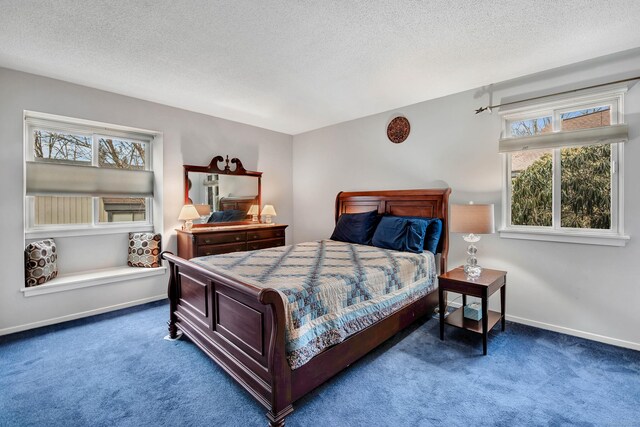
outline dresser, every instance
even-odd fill
[[[246,225],[217,227],[195,228],[189,231],[177,229],[178,245],[178,256],[185,259],[189,259],[194,257],[268,248],[285,245],[285,230],[288,225],[283,224],[265,225]]]

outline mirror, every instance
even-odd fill
[[[229,159],[229,157],[215,156],[208,166],[184,165],[185,204],[194,204],[201,215],[201,220],[194,220],[194,226],[206,226],[227,225],[231,223],[252,223],[252,216],[249,212],[252,205],[257,205],[258,213],[261,207],[261,178],[262,172],[247,171],[238,158]]]

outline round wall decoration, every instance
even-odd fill
[[[407,118],[399,116],[391,120],[387,128],[387,133],[388,139],[392,142],[397,144],[404,142],[407,138],[410,132],[410,124]]]

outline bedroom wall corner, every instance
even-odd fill
[[[161,207],[162,217],[153,219],[156,229],[163,234],[164,249],[176,252],[175,228],[181,225],[177,219],[183,202],[182,164],[207,164],[213,156],[221,154],[240,158],[246,168],[263,172],[263,202],[273,204],[278,212],[277,222],[290,224],[286,242],[292,242],[293,207],[292,194],[292,136],[218,118],[61,81],[12,70],[0,68],[0,193],[2,200],[0,219],[3,241],[0,252],[3,279],[0,283],[0,335],[164,298],[166,294],[167,274],[25,298],[19,289],[23,287],[24,216],[23,211],[23,111],[28,110],[157,131],[162,133],[161,151],[163,160],[158,169],[162,171],[159,181],[162,191],[154,201]],[[102,240],[102,244],[98,249],[88,237],[65,238],[64,245],[68,248],[67,257],[60,264],[69,272],[123,265],[126,261],[126,235],[117,234]]]
[[[333,206],[337,192],[344,190],[405,189],[451,186],[451,203],[495,203],[496,225],[501,223],[502,159],[498,151],[501,123],[498,113],[474,115],[474,110],[491,102],[499,102],[581,83],[605,82],[639,75],[640,48],[557,69],[404,107],[294,136],[293,143],[293,182],[295,233],[295,242],[329,237],[333,228]],[[479,261],[483,266],[508,270],[507,314],[510,319],[541,327],[640,350],[640,314],[629,301],[640,301],[640,291],[633,265],[640,256],[640,215],[640,194],[633,184],[640,181],[640,169],[636,164],[640,159],[640,84],[636,84],[626,94],[625,117],[629,127],[630,140],[625,147],[625,232],[632,237],[625,247],[619,247],[504,239],[497,234],[485,236],[479,244]],[[386,137],[386,126],[395,115],[404,115],[411,122],[411,133],[403,144],[393,144]],[[466,247],[460,235],[452,233],[449,257],[449,268],[464,263]]]

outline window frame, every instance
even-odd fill
[[[24,226],[25,238],[61,237],[74,236],[112,234],[127,232],[145,232],[154,230],[154,208],[156,195],[149,197],[145,197],[145,221],[100,222],[100,196],[91,196],[79,195],[79,197],[91,197],[91,223],[79,224],[35,224],[35,197],[26,195],[26,161],[37,161],[34,155],[34,148],[35,140],[33,132],[37,130],[56,131],[91,136],[92,143],[91,166],[99,167],[99,140],[106,137],[145,144],[145,171],[154,171],[154,151],[156,147],[155,140],[160,134],[156,132],[135,128],[30,111],[24,111],[24,118],[23,143],[24,149],[23,168]]]
[[[616,246],[624,246],[629,239],[624,233],[624,142],[611,143],[611,229],[589,229],[561,227],[561,150],[566,147],[549,148],[553,155],[552,202],[552,223],[551,227],[518,225],[511,224],[512,166],[512,155],[518,151],[501,153],[503,160],[502,223],[499,232],[501,237],[508,238]],[[610,125],[620,124],[624,123],[624,101],[626,86],[595,93],[578,96],[556,98],[544,103],[531,104],[501,111],[502,133],[506,139],[512,136],[510,122],[551,116],[552,132],[561,132],[561,114],[596,107],[609,106],[611,117]],[[535,145],[527,149],[536,150]]]

